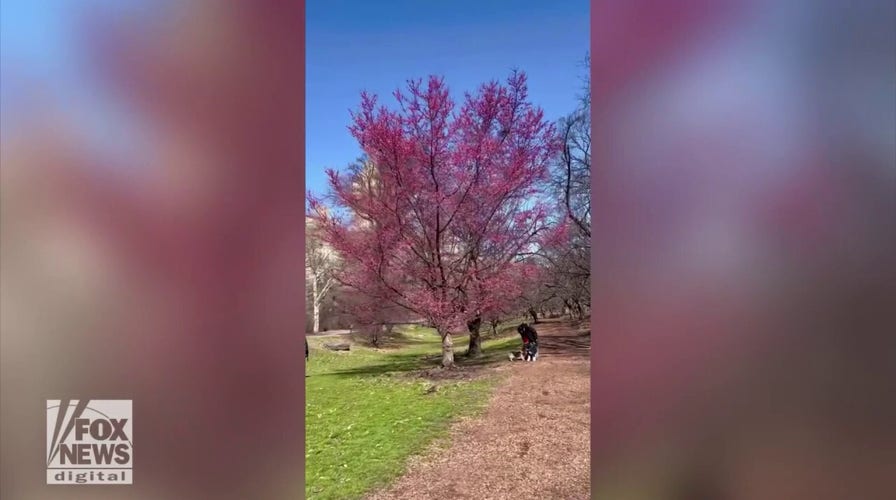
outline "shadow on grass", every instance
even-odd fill
[[[394,333],[382,334],[375,345],[369,335],[361,333],[355,333],[351,335],[352,341],[365,347],[386,350],[399,350],[403,348],[427,345],[433,344],[433,339],[414,337],[401,332],[392,332]]]
[[[350,377],[367,376],[371,377],[398,374],[409,374],[413,372],[430,372],[441,368],[442,353],[437,351],[428,353],[415,352],[409,353],[392,353],[384,354],[381,362],[365,365],[360,367],[315,374],[314,377]],[[455,362],[458,371],[476,371],[483,368],[507,361],[507,352],[516,347],[515,339],[510,337],[503,339],[497,339],[484,342],[482,355],[473,358],[466,356],[466,348],[455,349]],[[468,339],[463,336],[463,344],[457,338],[455,341],[457,345],[466,345]]]
[[[430,363],[426,363],[425,356],[419,353],[407,353],[405,354],[388,354],[384,355],[381,362],[365,365],[360,367],[342,370],[338,370],[322,373],[314,374],[313,377],[343,377],[366,376],[377,376],[398,373],[417,371],[429,367]]]
[[[433,345],[438,342],[438,336],[434,329],[417,325],[403,325],[388,333],[381,333],[375,346],[369,334],[354,332],[348,335],[354,342],[365,347],[386,350],[398,350],[408,347],[417,347],[425,345]],[[494,330],[488,325],[482,326],[481,335],[484,341],[493,341],[516,336],[516,327],[520,322],[515,320],[501,323]],[[468,343],[468,337],[464,333],[455,335],[455,347]]]
[[[335,377],[339,378],[362,377],[374,377],[392,375],[420,375],[431,378],[464,378],[475,375],[483,369],[507,362],[507,353],[520,349],[520,342],[513,324],[506,324],[498,330],[498,336],[483,331],[483,353],[476,357],[466,357],[467,335],[454,336],[456,370],[440,373],[442,356],[439,341],[419,335],[424,332],[396,332],[389,337],[392,347],[380,348],[377,358],[369,363],[357,367],[340,369],[312,374],[311,377]],[[590,332],[575,329],[570,322],[550,319],[539,323],[540,336],[539,343],[541,357],[579,359],[590,357]]]

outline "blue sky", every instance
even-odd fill
[[[432,74],[444,76],[449,87],[459,96],[489,80],[505,78],[514,67],[525,71],[529,78],[530,100],[543,108],[548,119],[557,119],[573,110],[583,84],[584,70],[581,64],[589,48],[589,0],[458,0],[447,2],[412,0],[366,1],[356,0],[306,0],[306,188],[320,195],[327,190],[325,168],[343,168],[359,156],[360,150],[347,130],[350,120],[349,110],[357,108],[362,89],[379,95],[382,103],[393,104],[392,92],[411,78],[424,78]]]
[[[90,146],[127,156],[138,129],[132,127],[127,114],[122,111],[98,77],[84,45],[85,22],[100,13],[109,16],[146,16],[162,7],[161,1],[151,2],[144,0],[4,0],[0,5],[0,69],[3,75],[3,84],[0,88],[0,118],[3,123],[3,130],[7,131],[31,114],[35,89],[41,102],[48,98],[55,111],[63,112],[79,125],[81,133],[90,141]]]
[[[61,93],[78,74],[76,60],[77,54],[73,49],[72,36],[67,19],[70,5],[66,2],[48,0],[44,2],[10,1],[0,2],[0,58],[4,80],[0,90],[0,106],[5,123],[11,113],[18,111],[16,98],[21,96],[22,90],[34,79],[51,88],[54,92]]]
[[[456,93],[474,89],[487,80],[505,78],[514,66],[529,74],[530,98],[545,109],[548,119],[556,119],[572,110],[582,85],[582,61],[589,46],[589,0],[457,0],[442,3],[422,0],[310,0],[306,1],[307,111],[306,149],[307,188],[321,194],[326,188],[324,168],[346,166],[361,153],[347,130],[350,109],[357,107],[361,89],[380,94],[382,103],[392,103],[391,92],[411,78],[424,78],[432,73],[443,76]],[[105,90],[98,83],[76,38],[78,21],[94,7],[120,15],[149,15],[161,5],[143,0],[45,0],[40,2],[4,0],[0,12],[4,85],[0,87],[0,105],[5,129],[16,112],[27,111],[16,105],[23,90],[37,80],[70,112],[75,113],[100,144],[126,143],[120,121]]]

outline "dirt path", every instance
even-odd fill
[[[408,472],[387,489],[370,495],[368,500],[407,499],[495,499],[529,499],[586,500],[590,498],[590,337],[587,331],[575,331],[565,323],[551,321],[538,324],[540,347],[539,359],[536,363],[508,362],[495,370],[512,372],[495,392],[484,415],[478,419],[461,422],[453,427],[450,447],[411,462]]]

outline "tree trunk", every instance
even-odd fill
[[[575,303],[577,314],[577,319],[579,320],[583,320],[584,318],[584,310],[581,304],[577,299]]]
[[[533,308],[529,308],[528,313],[529,311],[529,315],[532,317],[533,323],[533,324],[537,324],[538,322],[538,318],[536,310]]]
[[[375,347],[379,347],[379,331],[381,327],[377,325],[373,325],[369,327],[369,331],[371,336],[371,344]]]
[[[453,344],[451,336],[449,332],[440,332],[442,339],[442,348],[443,352],[442,365],[443,368],[453,368],[455,365],[454,359]]]
[[[469,357],[477,357],[482,355],[480,329],[482,321],[481,317],[476,317],[467,324],[469,332],[469,343],[468,350],[466,354]]]
[[[491,323],[491,332],[492,336],[497,336],[497,328],[500,324],[499,320],[492,320]]]
[[[312,305],[313,309],[312,313],[313,323],[312,331],[315,333],[319,333],[320,329],[320,301],[318,295],[318,283],[316,277],[311,280],[312,282]]]

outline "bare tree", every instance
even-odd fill
[[[584,59],[585,76],[583,80],[583,89],[577,108],[559,122],[558,127],[563,139],[563,148],[551,171],[551,180],[555,194],[560,201],[559,212],[569,221],[572,230],[565,245],[542,250],[539,255],[545,262],[547,279],[542,290],[536,296],[538,303],[559,302],[565,313],[576,319],[582,320],[588,313],[590,302],[591,208],[591,105],[590,82],[590,55]]]
[[[323,301],[336,283],[333,273],[338,265],[338,260],[334,250],[321,241],[317,234],[313,221],[306,219],[306,256],[306,280],[309,285],[309,291],[312,314],[312,330],[316,333],[320,332],[321,306]]]
[[[590,250],[591,222],[591,208],[590,204],[591,194],[591,106],[590,83],[590,56],[586,56],[584,64],[586,71],[583,93],[580,97],[578,109],[560,121],[560,130],[564,140],[564,144],[558,165],[553,170],[552,175],[554,186],[563,201],[567,217],[573,222],[584,238],[584,242]]]

